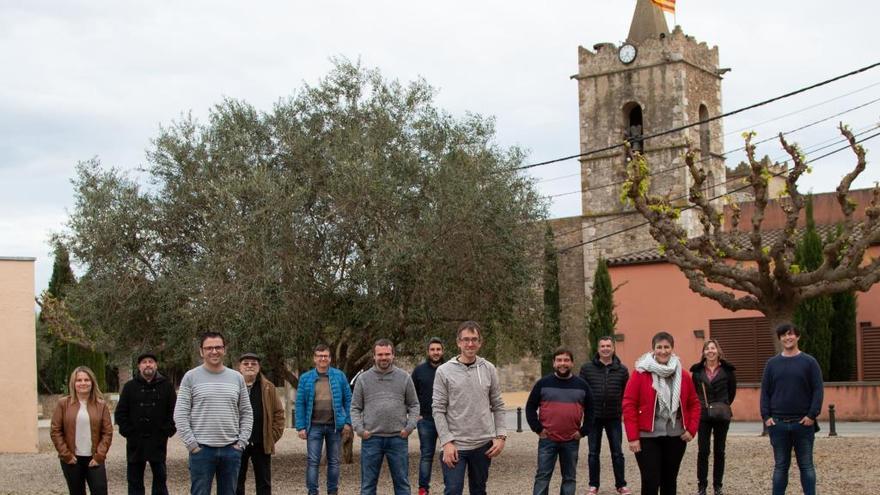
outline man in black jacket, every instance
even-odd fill
[[[443,363],[444,350],[442,339],[433,336],[429,341],[427,347],[427,360],[415,368],[411,376],[420,405],[420,418],[417,424],[420,443],[419,486],[419,495],[425,495],[429,494],[433,459],[436,448],[436,444],[438,436],[432,413],[432,404],[433,384],[437,368]]]
[[[604,429],[610,447],[617,494],[632,494],[625,479],[625,461],[621,445],[622,441],[622,398],[629,376],[628,370],[615,355],[612,336],[603,336],[597,340],[598,351],[592,360],[584,364],[580,371],[580,377],[588,383],[593,395],[595,420],[589,434],[588,466],[589,470],[589,482],[588,495],[598,493],[600,482],[600,452],[602,433]]]
[[[115,419],[121,435],[127,439],[126,449],[127,457],[127,478],[129,495],[145,495],[144,474],[147,461],[149,462],[153,477],[151,495],[168,495],[166,465],[167,439],[175,434],[176,430],[173,418],[173,414],[176,398],[173,384],[157,371],[157,356],[150,352],[145,352],[137,357],[138,374],[123,387],[115,412]]]

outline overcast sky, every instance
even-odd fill
[[[577,47],[625,40],[636,0],[554,0],[547,3],[487,0],[431,2],[394,0],[300,2],[296,1],[82,1],[4,0],[0,10],[0,256],[36,256],[36,291],[46,288],[52,263],[47,240],[51,232],[61,230],[73,203],[70,181],[76,162],[96,156],[106,165],[130,170],[144,164],[144,153],[160,127],[187,112],[202,116],[223,97],[242,98],[264,110],[305,83],[314,83],[331,68],[329,57],[344,56],[382,70],[386,77],[407,81],[420,76],[439,89],[438,104],[456,116],[468,111],[496,117],[499,144],[527,148],[530,162],[578,153],[577,84],[569,77],[577,72]],[[876,47],[878,4],[859,0],[788,0],[760,1],[678,0],[677,17],[666,16],[671,28],[676,23],[700,41],[719,46],[722,67],[732,68],[722,83],[724,110],[728,111],[880,61]],[[725,150],[741,146],[740,129],[754,127],[760,138],[795,128],[880,97],[880,67],[829,86],[724,120]],[[576,177],[548,180],[578,173],[576,161],[532,169],[543,195],[573,192],[580,186]],[[830,191],[853,162],[850,155],[841,153],[817,163],[803,183],[815,192]],[[858,130],[880,121],[879,102],[840,117]],[[791,137],[806,147],[835,137],[834,120]],[[552,198],[552,216],[580,215],[578,193]],[[872,161],[857,187],[867,187],[880,177]],[[778,145],[767,145],[758,152],[780,158]],[[732,154],[727,165],[734,165],[741,158]]]

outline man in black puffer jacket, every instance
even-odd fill
[[[599,458],[602,433],[604,429],[609,443],[617,493],[622,494],[630,494],[625,477],[625,461],[621,446],[622,438],[621,410],[622,398],[629,376],[628,368],[621,363],[614,352],[614,345],[612,336],[604,336],[599,338],[597,343],[598,351],[592,361],[585,363],[580,370],[580,377],[589,384],[593,395],[595,421],[589,435],[588,465],[589,469],[589,485],[588,494],[594,494],[598,492],[600,480],[600,463]]]

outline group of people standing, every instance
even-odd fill
[[[433,337],[427,345],[427,359],[410,374],[394,365],[394,343],[382,338],[373,345],[373,366],[355,378],[353,388],[343,371],[331,366],[330,348],[322,344],[314,347],[314,368],[301,375],[296,397],[296,431],[307,444],[306,488],[311,495],[319,492],[319,466],[324,448],[327,454],[326,492],[339,493],[339,468],[342,440],[356,433],[361,439],[361,494],[375,495],[383,459],[387,459],[395,495],[409,495],[408,436],[417,429],[420,443],[418,495],[430,494],[433,459],[439,445],[445,495],[463,494],[466,477],[470,494],[485,494],[492,459],[500,455],[506,445],[505,413],[497,371],[493,364],[478,355],[483,341],[479,324],[470,320],[459,327],[455,337],[460,354],[444,363],[443,341]],[[633,375],[615,354],[613,337],[600,337],[595,355],[575,376],[572,351],[560,347],[553,355],[553,373],[541,378],[532,389],[525,408],[529,427],[540,436],[533,494],[546,494],[558,459],[562,476],[561,495],[574,495],[580,438],[588,437],[589,494],[598,494],[600,483],[600,451],[603,431],[609,444],[617,494],[632,493],[625,478],[622,431],[639,465],[642,494],[675,495],[679,468],[688,442],[698,437],[697,475],[699,495],[707,494],[710,450],[714,452],[713,494],[722,494],[726,438],[736,387],[735,368],[724,360],[720,344],[711,338],[704,344],[701,360],[686,371],[674,351],[674,338],[664,331],[653,337],[651,350],[636,360]],[[202,334],[199,351],[204,363],[186,373],[176,394],[172,383],[158,372],[157,356],[147,352],[137,357],[138,374],[124,386],[114,415],[121,435],[126,438],[128,493],[145,494],[144,473],[148,463],[152,472],[152,495],[168,494],[165,462],[168,438],[177,433],[189,452],[190,493],[209,495],[215,478],[219,495],[244,494],[248,465],[252,464],[257,495],[271,494],[271,457],[284,429],[284,409],[273,384],[260,373],[260,357],[250,352],[240,355],[238,372],[224,366],[226,341],[220,332]],[[814,358],[798,350],[799,331],[788,323],[776,329],[783,351],[768,361],[761,388],[761,414],[768,429],[775,459],[773,495],[785,494],[792,448],[796,455],[805,495],[815,494],[815,470],[812,463],[812,446],[822,398],[822,378]],[[107,494],[107,480],[104,462],[113,437],[109,410],[90,368],[78,366],[70,376],[70,395],[60,400],[52,417],[51,434],[70,494]]]
[[[330,349],[325,345],[315,346],[314,354],[315,367],[301,377],[297,390],[295,427],[300,438],[307,440],[307,464],[306,485],[309,495],[319,494],[319,463],[325,447],[327,460],[326,489],[328,494],[339,493],[339,465],[342,440],[354,434],[361,438],[361,495],[376,494],[382,463],[387,461],[395,495],[410,495],[408,437],[417,429],[420,442],[418,495],[429,495],[434,454],[439,443],[445,494],[463,494],[466,474],[470,494],[485,494],[491,459],[500,454],[505,445],[504,408],[496,367],[478,355],[482,342],[481,328],[475,321],[466,321],[457,329],[456,340],[460,352],[457,357],[444,363],[443,341],[434,337],[427,343],[427,359],[409,374],[394,365],[394,343],[382,338],[373,344],[373,366],[356,377],[352,390],[344,372],[331,366]]]
[[[576,470],[580,438],[589,437],[588,461],[589,481],[587,495],[597,494],[600,486],[600,468],[599,455],[603,430],[609,444],[617,494],[630,494],[625,477],[622,432],[625,428],[629,448],[634,454],[639,467],[642,495],[673,495],[677,493],[677,478],[687,443],[698,438],[697,473],[698,495],[706,495],[709,485],[709,456],[713,453],[713,495],[723,495],[726,439],[732,417],[731,406],[736,396],[736,368],[724,359],[720,343],[712,338],[704,343],[700,361],[686,371],[674,351],[674,338],[668,332],[658,332],[652,339],[652,350],[637,358],[632,376],[614,353],[614,341],[611,335],[599,338],[595,357],[581,368],[579,377],[572,374],[572,352],[564,348],[557,349],[553,356],[554,373],[541,378],[532,389],[526,405],[526,416],[531,429],[539,435],[537,470],[533,490],[533,495],[545,495],[558,458],[562,477],[561,495],[574,495],[576,487]],[[797,459],[804,495],[816,494],[816,479],[812,456],[817,417],[821,409],[823,390],[821,371],[816,360],[798,349],[800,331],[787,322],[774,329],[783,351],[767,361],[761,385],[761,415],[768,430],[774,455],[772,495],[785,495],[792,449]]]
[[[600,451],[603,431],[610,447],[616,494],[632,494],[625,478],[625,460],[622,450],[622,432],[625,428],[631,451],[635,453],[641,475],[641,493],[646,494],[675,494],[679,468],[686,446],[697,434],[697,430],[716,428],[715,484],[716,494],[720,494],[723,472],[726,425],[716,425],[701,417],[701,404],[695,392],[695,382],[708,382],[712,391],[711,400],[730,404],[734,396],[728,392],[728,384],[735,386],[733,367],[721,360],[716,341],[706,342],[700,371],[691,376],[683,369],[678,357],[673,352],[674,339],[667,332],[660,332],[652,339],[652,350],[636,360],[633,376],[615,354],[613,336],[599,337],[595,357],[582,366],[578,377],[572,373],[573,352],[564,348],[557,349],[553,356],[554,373],[544,377],[533,387],[526,405],[526,416],[531,429],[539,435],[538,467],[533,490],[533,495],[546,495],[557,456],[562,476],[561,495],[574,495],[576,488],[576,471],[580,438],[588,437],[588,495],[600,493]],[[709,444],[701,442],[698,471],[701,494],[705,494],[706,481],[705,475]]]

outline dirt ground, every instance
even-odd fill
[[[873,493],[880,477],[872,464],[880,451],[880,438],[830,438],[823,436],[816,439],[815,451],[819,494]],[[0,494],[62,494],[66,491],[58,460],[50,444],[44,443],[39,454],[0,454]],[[759,436],[735,436],[728,439],[725,487],[729,494],[769,494],[771,489],[772,455],[768,440]],[[489,493],[515,495],[531,493],[536,459],[536,436],[531,433],[512,433],[502,456],[494,461],[490,472]],[[293,430],[287,430],[277,449],[278,453],[273,459],[273,491],[277,494],[307,494],[304,484],[305,462],[305,442],[298,439]],[[169,444],[169,488],[172,494],[188,494],[188,476],[185,451],[178,439],[172,438]],[[126,494],[124,439],[116,435],[107,462],[110,494]],[[691,443],[688,447],[679,478],[679,494],[695,493],[696,443]],[[357,494],[359,483],[359,444],[356,440],[354,464],[342,465],[340,494]],[[606,447],[603,451],[602,487],[600,493],[609,494],[613,493],[613,479]],[[414,493],[417,486],[418,440],[414,435],[410,442],[410,479]],[[626,475],[630,486],[637,494],[639,483],[638,470],[632,454],[626,452]],[[581,446],[578,475],[578,494],[586,490],[586,441]],[[793,460],[788,493],[800,493],[796,464]],[[378,494],[392,494],[387,468],[383,470]],[[434,493],[442,493],[442,475],[435,461],[434,474]],[[551,493],[558,493],[558,470],[551,486]],[[322,467],[322,487],[325,472]],[[249,484],[248,493],[254,493]]]

